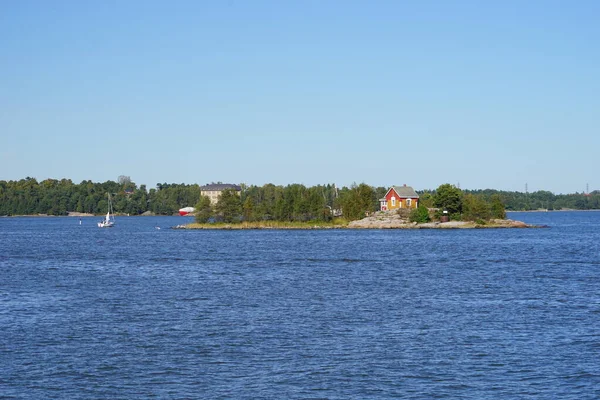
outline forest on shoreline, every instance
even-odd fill
[[[112,195],[114,210],[118,214],[138,215],[148,212],[158,215],[173,215],[182,207],[197,205],[200,199],[200,186],[196,184],[159,183],[153,188],[148,189],[145,185],[137,185],[127,177],[120,177],[118,181],[94,182],[87,180],[77,184],[68,179],[47,179],[39,182],[34,178],[27,177],[18,181],[0,181],[0,216],[31,215],[45,214],[50,215],[66,215],[71,212],[102,214],[107,210],[107,192]],[[338,188],[334,183],[309,187],[300,184],[280,185],[268,184],[261,186],[243,185],[240,200],[240,215],[253,220],[271,220],[294,221],[327,220],[338,210],[344,210],[344,217],[355,219],[366,212],[379,210],[379,199],[383,197],[389,188],[383,187],[374,187],[364,184]],[[565,194],[554,194],[548,191],[540,191],[529,193],[503,191],[490,189],[480,190],[459,190],[463,196],[490,203],[494,197],[498,197],[507,211],[550,210],[570,209],[577,210],[600,209],[600,192]],[[427,207],[434,207],[433,200],[437,190],[416,191],[420,196],[420,203]]]

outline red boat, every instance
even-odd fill
[[[195,208],[193,207],[185,207],[181,209],[179,209],[179,213],[181,216],[185,216],[187,215],[195,212]]]

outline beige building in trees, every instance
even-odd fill
[[[241,193],[241,187],[237,185],[231,184],[208,184],[200,187],[202,197],[203,196],[207,196],[210,200],[213,205],[217,203],[222,191],[229,189],[234,189],[239,196]]]

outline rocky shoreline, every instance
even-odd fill
[[[90,213],[74,212],[68,212],[68,217],[92,217],[96,215]]]
[[[417,224],[416,222],[405,222],[385,220],[379,220],[377,221],[369,220],[352,221],[347,227],[353,229],[454,229],[485,228],[535,228],[540,226],[529,225],[521,221],[507,220],[494,220],[481,224],[474,222],[466,221],[433,222]]]
[[[509,219],[495,219],[481,223],[466,221],[432,222],[422,223],[411,222],[394,212],[377,212],[372,215],[361,220],[353,221],[348,224],[322,224],[316,225],[308,224],[279,223],[273,224],[256,222],[252,223],[214,224],[197,224],[195,223],[175,226],[171,229],[208,230],[247,230],[251,229],[270,230],[295,230],[302,229],[306,230],[333,229],[475,229],[498,228],[536,228],[547,227],[527,224],[523,222]]]
[[[534,228],[539,226],[530,225],[523,222],[509,219],[495,219],[481,223],[470,221],[431,222],[418,224],[401,217],[397,212],[377,212],[370,216],[360,220],[350,222],[347,228],[364,229],[458,229],[481,228]]]

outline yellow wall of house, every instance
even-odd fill
[[[211,191],[201,191],[201,195],[204,196],[209,197],[211,201],[211,204],[214,205],[218,203],[219,196],[221,195],[222,190],[215,190]],[[241,192],[240,191],[236,191],[237,196],[241,196]]]
[[[394,207],[391,200],[387,202],[387,206],[388,210],[391,210],[401,208],[408,208],[412,209],[417,208],[418,203],[418,199],[411,199],[411,205],[407,207],[406,203],[406,199],[400,200],[396,199]]]

